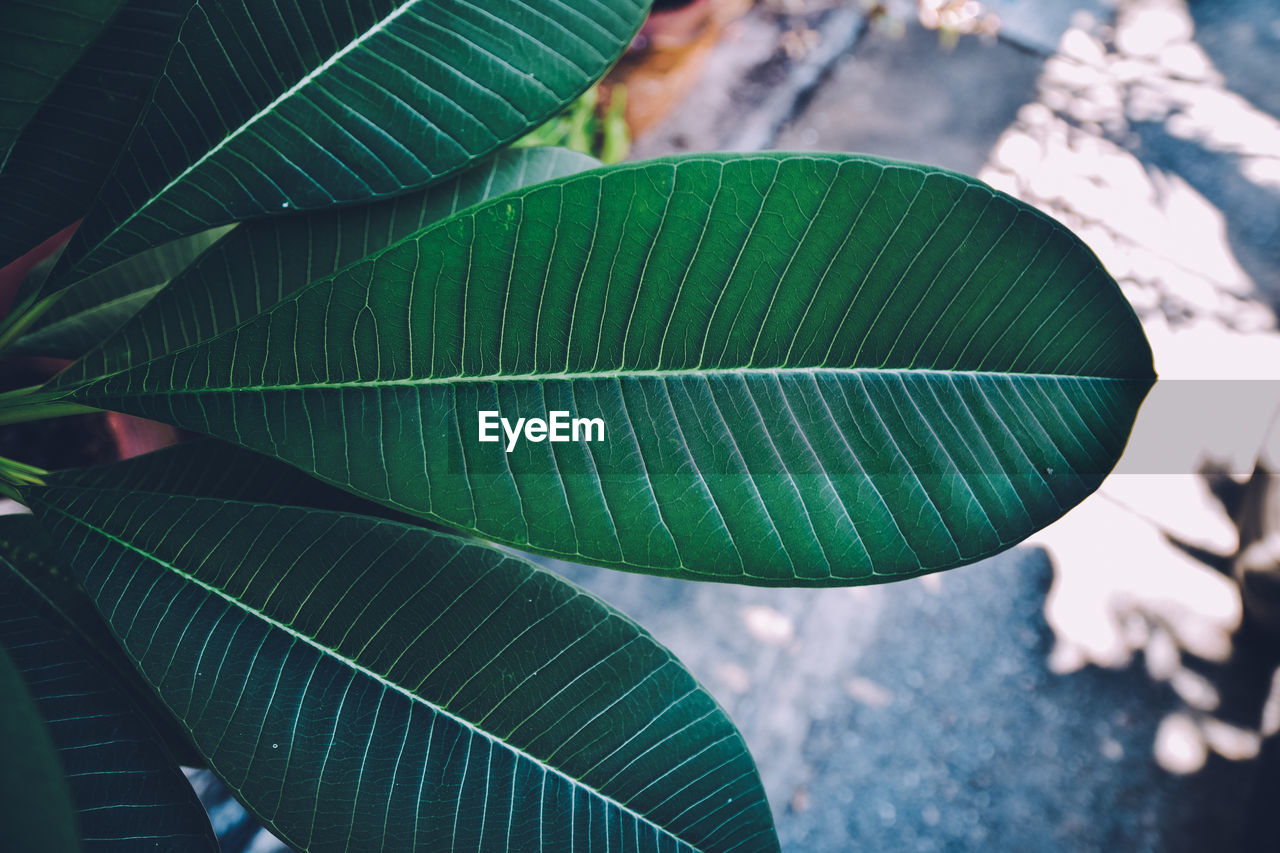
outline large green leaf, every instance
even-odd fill
[[[601,165],[589,156],[556,147],[507,151],[455,177],[418,192],[365,205],[324,210],[245,223],[148,304],[136,321],[67,370],[59,381],[65,385],[86,377],[117,370],[233,327],[279,301],[292,290],[328,274],[464,208],[525,185],[579,172]],[[97,276],[71,289],[63,299],[75,299]],[[133,264],[132,259],[99,275]]]
[[[16,355],[42,355],[66,358],[75,358],[94,348],[140,310],[175,276],[184,270],[235,226],[231,225],[209,230],[156,247],[98,272],[63,292],[62,296],[7,351]]]
[[[2,165],[13,142],[65,74],[116,13],[123,0],[0,0],[0,72],[0,165]]]
[[[0,267],[6,264],[82,216],[103,183],[157,79],[181,21],[192,0],[129,0],[63,78],[24,129],[0,167]]]
[[[203,766],[203,759],[191,743],[189,736],[176,722],[145,683],[82,587],[67,568],[43,526],[30,514],[0,515],[0,564],[7,562],[27,589],[20,593],[39,599],[32,609],[41,611],[45,623],[57,626],[64,638],[81,650],[78,656],[87,656],[93,668],[111,680],[124,692],[177,761],[187,766]],[[72,472],[62,472],[53,478],[59,481],[74,480]],[[73,472],[87,477],[109,466]],[[0,583],[9,583],[1,577]]]
[[[648,0],[490,0],[482,5],[464,0],[230,0],[196,5],[189,14],[150,103],[98,201],[74,239],[65,259],[68,280],[170,239],[235,220],[389,196],[429,184],[518,138],[578,96],[617,59],[645,18]]]
[[[65,769],[76,813],[72,827],[78,825],[84,851],[130,851],[137,850],[216,853],[219,847],[202,806],[176,763],[126,691],[102,665],[95,653],[72,638],[74,629],[4,558],[0,558],[0,639],[23,674]],[[42,844],[30,847],[4,847],[7,851],[52,849]],[[62,828],[48,825],[46,831],[52,833]]]
[[[772,820],[752,759],[727,716],[665,649],[631,621],[583,591],[532,564],[456,538],[378,519],[305,509],[124,491],[50,487],[29,492],[27,499],[52,530],[112,627],[171,709],[184,720],[215,771],[279,835],[300,850],[777,850]]]
[[[0,848],[9,851],[46,851],[50,853],[74,853],[80,849],[70,791],[60,759],[33,699],[18,668],[0,645],[0,755],[4,756],[0,764]]]
[[[1153,380],[1151,354],[1132,310],[1092,253],[1062,225],[977,181],[932,168],[849,155],[693,156],[604,169],[518,191],[462,213],[311,284],[233,330],[78,387],[71,399],[181,424],[276,456],[357,494],[512,546],[603,565],[701,579],[777,585],[869,583],[950,567],[1003,550],[1058,517],[1096,488],[1122,451],[1138,406]],[[478,412],[544,419],[553,409],[605,421],[604,442],[485,443],[478,440]]]

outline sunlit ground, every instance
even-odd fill
[[[1241,601],[1235,583],[1171,542],[1170,536],[1225,558],[1237,552],[1237,529],[1198,471],[1211,465],[1241,482],[1251,473],[1280,397],[1280,343],[1274,310],[1280,290],[1275,268],[1255,263],[1255,277],[1246,272],[1234,245],[1241,222],[1230,223],[1210,194],[1238,204],[1241,191],[1207,180],[1199,188],[1176,167],[1190,163],[1209,164],[1196,177],[1226,172],[1273,206],[1280,205],[1280,122],[1224,87],[1224,76],[1196,41],[1192,18],[1183,0],[1134,0],[1122,3],[1113,28],[1082,17],[1062,38],[1056,55],[1044,65],[1036,102],[1026,105],[999,139],[980,177],[1046,210],[1078,233],[1098,254],[1136,308],[1151,341],[1161,380],[1142,411],[1124,460],[1099,494],[1031,541],[1049,550],[1056,572],[1045,613],[1057,639],[1049,664],[1060,673],[1090,664],[1124,666],[1140,648],[1151,676],[1171,684],[1187,707],[1167,717],[1156,734],[1155,757],[1169,771],[1186,774],[1202,767],[1210,749],[1232,760],[1256,756],[1262,737],[1280,728],[1280,677],[1275,677],[1268,706],[1251,728],[1218,719],[1220,697],[1215,683],[1184,664],[1184,655],[1224,663],[1232,655],[1232,635],[1241,620]],[[1155,166],[1148,155],[1153,145],[1186,153]]]

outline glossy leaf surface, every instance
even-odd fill
[[[307,283],[331,273],[468,206],[523,186],[597,167],[599,163],[588,156],[556,147],[507,151],[455,177],[418,192],[370,204],[260,220],[239,225],[233,233],[151,301],[133,323],[71,367],[58,380],[66,387],[80,378],[113,371],[233,328]],[[98,276],[73,288],[66,298],[72,298]]]
[[[75,809],[74,826],[78,826],[83,851],[153,851],[218,853],[218,845],[205,812],[175,761],[127,693],[91,650],[74,640],[74,628],[5,560],[0,558],[0,639],[23,674],[65,769]],[[62,827],[47,825],[44,830],[52,836]],[[27,849],[51,849],[43,845]]]
[[[381,520],[312,510],[121,491],[53,487],[29,491],[28,500],[61,542],[98,607],[172,710],[187,723],[211,766],[276,833],[300,850],[320,851],[488,849],[776,851],[770,812],[753,763],[729,719],[672,656],[632,622],[583,591],[530,563],[455,538]]]
[[[162,242],[232,221],[390,196],[428,185],[511,142],[571,101],[609,68],[637,32],[648,8],[646,0],[492,0],[481,4],[462,0],[285,0],[231,0],[196,4],[186,19],[162,78],[130,142],[65,257],[67,282]]]
[[[193,0],[128,0],[46,99],[14,143],[7,159],[0,158],[0,267],[83,216],[108,174],[159,76],[182,19]]]
[[[1134,314],[1093,254],[1059,223],[979,182],[940,170],[856,155],[696,156],[611,168],[533,186],[469,210],[303,288],[270,309],[215,337],[82,386],[72,399],[180,424],[277,456],[357,495],[510,545],[579,561],[691,578],[773,585],[829,585],[878,582],[965,563],[1002,550],[1058,517],[1096,488],[1121,453],[1138,406],[1153,380],[1151,354]],[[479,441],[482,410],[510,418],[547,418],[551,410],[604,421],[604,442],[564,441]]]

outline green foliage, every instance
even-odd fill
[[[0,164],[4,161],[14,141],[61,79],[117,12],[124,0],[45,0],[39,5],[21,0],[6,0],[0,8],[0,51],[6,59],[0,65],[0,91],[6,94],[0,101]]]
[[[36,318],[13,343],[10,352],[16,355],[45,355],[67,358],[79,356],[92,349],[144,306],[173,278],[184,270],[235,226],[231,225],[213,229],[163,244],[134,256],[81,281]]]
[[[0,157],[0,264],[6,264],[84,215],[105,180],[160,73],[181,21],[194,0],[128,0],[39,106],[12,144],[7,157]],[[5,96],[32,97],[4,88]],[[18,3],[6,0],[5,9]],[[33,10],[39,3],[26,3]]]
[[[606,166],[580,152],[532,145],[552,141],[611,161],[621,157],[623,93],[598,119],[592,86],[630,41],[647,8],[638,0],[287,2],[126,1],[53,86],[7,82],[29,113],[0,172],[0,259],[15,257],[78,216],[85,221],[66,250],[31,275],[16,309],[0,325],[0,349],[78,359],[45,386],[0,394],[0,424],[103,408],[147,416],[214,437],[125,462],[52,474],[0,458],[0,488],[37,514],[0,523],[0,634],[5,737],[23,740],[26,774],[56,814],[45,849],[93,849],[127,837],[167,851],[215,849],[205,818],[176,777],[175,760],[207,763],[260,819],[299,850],[777,850],[771,814],[751,756],[723,710],[672,655],[626,617],[509,548],[687,580],[821,586],[882,582],[961,565],[1011,546],[1086,498],[1117,461],[1153,375],[1150,349],[1117,286],[1084,245],[1057,222],[973,179],[929,167],[849,154],[705,154]],[[600,425],[600,436],[556,440],[556,413]],[[495,437],[480,431],[488,412],[521,425]],[[70,713],[58,704],[73,681],[78,699]]]
[[[610,832],[642,840],[646,847],[714,851],[771,849],[772,819],[750,757],[728,718],[666,650],[618,612],[531,563],[446,535],[350,514],[132,491],[52,488],[32,492],[32,506],[74,555],[71,564],[141,670],[230,787],[285,840],[303,850],[530,849],[539,842],[563,850],[581,836],[589,849],[608,849]]]
[[[22,673],[0,645],[0,746],[6,758],[0,768],[0,839],[6,850],[46,850],[52,853],[74,853],[80,849],[70,791],[61,762],[37,707],[27,687]]]
[[[23,673],[64,769],[75,814],[72,818],[48,816],[42,830],[52,840],[58,832],[78,829],[86,849],[132,846],[217,853],[218,845],[206,814],[166,746],[102,651],[84,643],[79,614],[73,608],[60,609],[30,584],[6,559],[0,557],[0,642]],[[42,842],[4,847],[15,851],[48,849]],[[57,596],[65,603],[73,593]],[[102,641],[114,647],[114,641],[105,636]]]
[[[1123,436],[1148,386],[1150,358],[1125,343],[1141,335],[1132,312],[1091,254],[1060,225],[969,180],[937,170],[842,155],[695,156],[571,176],[506,195],[418,231],[331,275],[322,275],[255,316],[223,323],[227,331],[74,387],[67,400],[165,420],[266,452],[371,500],[516,547],[587,562],[690,578],[769,584],[836,584],[887,579],[973,561],[1025,537],[1092,491],[1123,448]],[[544,442],[498,457],[477,441],[479,411],[600,418],[615,431],[604,448]],[[121,333],[128,352],[158,353],[177,335],[176,322],[148,314]],[[264,306],[254,277],[229,276],[232,300]],[[1009,289],[1007,277],[1034,279],[1038,287]],[[987,475],[1019,467],[1024,475],[1001,482]],[[973,425],[998,440],[972,446]],[[425,298],[416,284],[425,278],[437,284]],[[939,285],[944,269],[959,286]]]
[[[569,7],[556,0],[491,0],[481,7],[445,0],[379,0],[301,5],[245,0],[239,3],[197,3],[185,19],[149,102],[95,204],[68,247],[61,281],[72,281],[164,241],[242,219],[386,197],[427,185],[459,170],[523,135],[586,89],[616,60],[641,24],[646,6],[639,0],[584,0]]]
[[[159,739],[168,753],[184,766],[203,766],[204,760],[183,730],[141,680],[136,669],[74,574],[65,568],[57,548],[42,524],[32,515],[16,514],[0,517],[0,588],[4,591],[0,609],[13,605],[0,627],[0,644],[19,627],[30,636],[38,636],[49,650],[41,653],[46,661],[55,659],[60,652],[83,659],[77,666],[82,670],[94,670],[90,677],[104,694],[117,689],[127,695],[132,710],[145,719],[139,722],[119,722],[126,728],[134,727],[149,739]],[[96,469],[79,469],[74,472],[77,477],[92,477]],[[72,471],[60,475],[70,479]],[[32,653],[26,647],[21,654]]]
[[[625,159],[630,147],[630,133],[625,120],[626,86],[617,85],[612,88],[609,103],[602,116],[598,114],[599,89],[595,86],[581,96],[559,115],[516,142],[515,147],[555,146],[590,155],[607,164],[617,163]]]
[[[368,205],[332,208],[301,216],[267,218],[236,226],[236,232],[185,270],[153,300],[139,300],[145,308],[137,319],[113,337],[104,335],[97,346],[57,379],[60,386],[69,387],[78,379],[111,372],[167,353],[179,342],[194,343],[240,324],[308,282],[328,275],[401,238],[469,206],[528,184],[599,166],[593,158],[560,149],[539,148],[504,152],[482,165],[425,189]],[[72,288],[66,299],[79,298],[89,285],[119,269],[121,264]],[[47,332],[39,327],[18,342],[18,347]],[[117,277],[140,284],[155,278]],[[112,317],[112,328],[120,326],[127,317]],[[114,306],[102,304],[98,311],[116,313]],[[68,350],[48,353],[68,356]]]

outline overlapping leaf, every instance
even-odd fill
[[[76,658],[86,658],[89,666],[111,682],[146,719],[146,724],[179,763],[188,766],[203,767],[203,759],[191,744],[189,736],[158,701],[150,687],[143,681],[85,591],[66,567],[42,525],[29,514],[0,515],[0,561],[15,569],[26,589],[12,587],[12,579],[0,578],[5,589],[26,600],[35,597],[30,611],[40,613],[42,621],[53,627],[74,647]],[[110,465],[58,474],[55,479],[78,482],[78,477],[91,477]]]
[[[0,558],[0,639],[23,674],[63,764],[75,808],[75,819],[69,824],[78,827],[83,851],[206,851],[216,853],[219,847],[206,814],[176,763],[130,697],[91,651],[72,638],[74,629],[6,560]],[[43,827],[51,839],[62,827],[49,825]],[[12,849],[49,849],[43,842],[37,847]]]
[[[76,235],[66,257],[66,282],[162,242],[235,220],[389,196],[429,184],[516,139],[579,95],[617,59],[641,24],[648,7],[646,0],[493,0],[481,4],[465,0],[284,0],[230,0],[196,5],[189,14],[152,99],[96,205]]]
[[[68,386],[79,378],[109,372],[213,335],[236,325],[279,301],[292,290],[326,275],[466,207],[517,188],[599,166],[593,158],[557,147],[505,151],[483,164],[422,191],[374,203],[245,223],[149,303],[138,319],[66,371],[58,382]],[[97,276],[73,288],[64,298],[75,299]]]
[[[66,291],[8,351],[18,355],[43,355],[64,358],[75,358],[94,348],[140,310],[172,279],[235,226],[224,226],[174,241],[134,256],[85,279]]]
[[[30,503],[62,542],[91,596],[171,709],[186,722],[211,766],[274,831],[301,850],[322,851],[485,849],[776,851],[771,817],[751,758],[728,718],[665,649],[615,610],[531,564],[455,538],[377,519],[304,509],[123,491],[53,487],[29,492]]]
[[[193,0],[128,0],[47,98],[14,143],[7,159],[0,155],[0,267],[18,257],[83,215],[107,176],[160,73],[182,18]]]
[[[70,790],[57,752],[19,669],[0,645],[0,707],[5,711],[0,716],[0,748],[5,758],[0,764],[0,848],[19,851],[38,850],[54,853],[75,853],[79,848]]]
[[[123,0],[5,0],[0,6],[0,53],[5,59],[0,64],[0,166],[4,161],[12,143],[59,81],[117,12]]]
[[[4,575],[14,573],[43,601],[43,606],[54,612],[79,644],[102,653],[108,653],[117,646],[114,636],[74,577],[63,566],[43,526],[29,514],[0,515],[0,559],[6,562]],[[127,664],[128,669],[118,668],[115,675],[133,670],[132,664]]]
[[[420,519],[331,486],[289,465],[229,443],[210,439],[196,439],[119,462],[58,472],[48,478],[49,484],[82,488],[103,488],[276,504],[379,517],[420,526],[429,524]],[[0,523],[0,556],[6,552],[5,526]]]
[[[304,288],[233,330],[75,389],[72,399],[170,421],[269,453],[365,497],[517,547],[599,564],[693,578],[751,583],[823,585],[876,582],[956,565],[999,551],[1055,519],[1093,490],[1117,460],[1152,376],[1151,354],[1132,311],[1091,252],[1057,222],[979,182],[939,170],[858,156],[764,154],[738,157],[701,156],[594,171],[509,194],[447,220]],[[540,419],[557,410],[606,423],[604,442],[479,442],[479,411]]]

